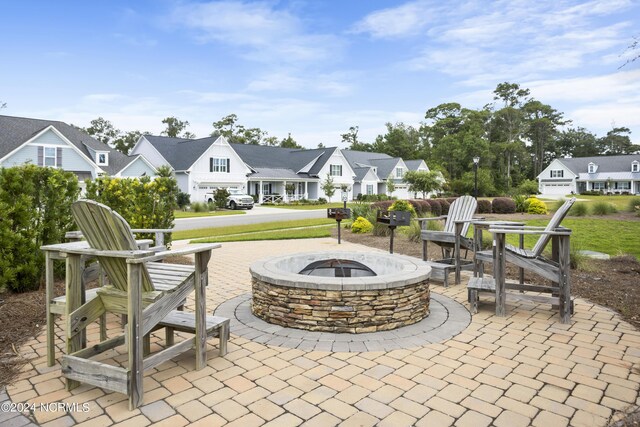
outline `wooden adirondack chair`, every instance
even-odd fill
[[[451,204],[447,215],[429,218],[418,218],[422,228],[421,237],[423,244],[423,260],[428,261],[427,256],[428,242],[432,242],[441,247],[443,254],[443,259],[434,261],[431,265],[440,266],[448,266],[455,269],[456,276],[455,280],[456,284],[460,282],[460,271],[462,267],[462,263],[460,253],[461,249],[473,249],[473,239],[467,238],[466,235],[469,228],[470,222],[477,209],[477,202],[475,198],[471,196],[461,196]],[[435,220],[445,220],[443,231],[437,231],[427,230],[427,222]],[[443,267],[444,281],[445,287],[447,283],[448,268]],[[471,268],[471,263],[466,264]]]
[[[143,372],[195,347],[196,370],[206,366],[206,336],[216,330],[220,340],[220,354],[225,354],[229,320],[206,315],[205,287],[207,279],[207,264],[213,249],[221,246],[217,244],[193,245],[184,250],[157,252],[138,249],[129,226],[121,216],[106,206],[93,201],[78,201],[72,205],[73,216],[89,245],[89,249],[66,249],[67,281],[67,352],[62,358],[62,375],[67,378],[67,389],[75,388],[81,382],[129,395],[129,409],[135,409],[143,400]],[[128,315],[128,321],[124,334],[83,349],[80,344],[80,333],[89,324],[105,312]],[[96,290],[96,297],[80,305],[80,262],[83,255],[97,257],[109,280],[110,285]],[[143,356],[143,337],[160,327],[193,332],[194,337],[168,347],[147,357]],[[128,361],[124,367],[113,366],[90,358],[122,344],[127,345]],[[172,255],[195,254],[195,267],[154,262]],[[174,311],[190,293],[195,290],[195,316]],[[173,345],[173,337],[168,333],[167,342]]]
[[[576,199],[572,197],[560,207],[545,227],[496,225],[488,230],[494,234],[495,246],[493,250],[476,252],[475,256],[479,263],[478,276],[471,279],[468,285],[469,296],[472,312],[477,312],[478,291],[490,291],[496,293],[496,314],[504,317],[506,299],[523,300],[546,303],[558,306],[562,323],[569,323],[572,310],[572,304],[570,294],[570,238],[571,230],[559,226]],[[511,263],[523,269],[528,270],[552,282],[552,286],[542,286],[507,282],[505,278],[505,262]],[[532,250],[515,247],[505,242],[506,234],[541,234]],[[492,262],[494,266],[494,277],[483,277],[483,262]],[[544,293],[552,293],[551,297],[517,293],[506,293],[506,289]],[[542,253],[551,240],[552,244],[551,258],[547,257]]]

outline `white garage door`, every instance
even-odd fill
[[[542,195],[565,195],[570,194],[571,190],[570,184],[544,184],[542,191]]]

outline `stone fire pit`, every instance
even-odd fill
[[[428,280],[432,269],[425,263],[405,256],[379,253],[333,252],[317,252],[270,258],[256,262],[250,267],[253,291],[252,312],[259,318],[277,325],[315,331],[361,333],[389,330],[418,322],[429,315],[429,293]]]

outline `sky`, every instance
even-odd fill
[[[123,131],[139,130],[159,134],[164,128],[162,119],[171,115],[190,122],[188,130],[202,138],[213,132],[212,123],[230,114],[238,115],[238,125],[258,127],[281,140],[289,134],[304,147],[343,146],[340,136],[352,126],[359,126],[359,138],[366,143],[385,133],[386,122],[419,126],[427,110],[445,102],[457,102],[467,108],[481,108],[492,101],[497,84],[507,81],[529,89],[532,97],[563,112],[573,123],[601,136],[614,127],[630,127],[632,141],[640,144],[640,60],[621,67],[635,52],[626,48],[639,36],[640,2],[636,0],[509,0],[505,1],[451,0],[382,1],[378,0],[200,1],[149,0],[135,1],[16,1],[0,0],[0,101],[7,104],[0,114],[63,121],[87,128],[91,120],[101,116]]]

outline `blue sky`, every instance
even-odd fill
[[[221,1],[3,1],[0,16],[0,29],[3,41],[0,45],[0,100],[8,104],[0,114],[60,120],[86,127],[91,119],[102,116],[121,130],[162,131],[161,119],[173,115],[190,122],[190,131],[203,138],[213,130],[211,123],[234,112],[242,125],[260,128],[281,139],[289,133],[303,146],[338,145],[348,126],[359,125],[361,139],[368,143],[385,130],[385,121],[419,125],[427,109],[444,102],[458,102],[469,108],[479,108],[492,101],[492,92],[498,83],[510,80],[530,89],[533,97],[565,113],[565,118],[602,136],[614,125],[630,127],[634,143],[640,143],[640,61],[618,69],[629,55],[625,48],[639,35],[640,2],[631,0],[573,1],[569,0],[447,1]]]

